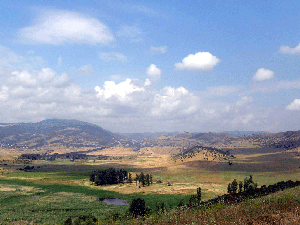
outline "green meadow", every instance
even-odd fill
[[[168,210],[174,210],[183,198],[185,205],[191,195],[196,193],[197,186],[202,188],[202,200],[227,193],[227,184],[234,179],[242,182],[246,176],[252,175],[254,180],[259,186],[272,184],[284,180],[299,180],[299,159],[289,157],[284,153],[269,154],[237,155],[233,161],[233,165],[229,166],[227,162],[210,162],[196,159],[178,163],[171,162],[167,165],[163,162],[159,163],[159,158],[155,159],[157,163],[153,166],[141,163],[141,159],[137,158],[138,166],[131,160],[103,162],[78,161],[72,162],[66,160],[58,162],[34,161],[30,165],[35,167],[35,171],[29,172],[16,170],[26,165],[7,162],[6,166],[2,165],[2,173],[0,177],[0,218],[1,224],[10,224],[14,222],[29,224],[56,224],[63,223],[68,217],[87,216],[91,215],[100,220],[104,220],[117,214],[123,215],[129,210],[129,205],[107,205],[99,200],[99,198],[121,198],[129,203],[135,198],[144,198],[147,205],[155,214],[157,204],[165,204]],[[153,185],[139,188],[134,181],[131,185],[127,183],[120,185],[94,186],[89,180],[89,174],[94,170],[107,167],[123,168],[132,173],[134,178],[137,172],[152,173],[154,181]],[[160,179],[164,183],[155,183]],[[171,186],[166,185],[169,181]]]

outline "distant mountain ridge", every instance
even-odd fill
[[[168,133],[168,132],[116,134],[104,129],[97,125],[76,120],[62,119],[49,119],[34,123],[0,123],[0,147],[5,148],[18,148],[22,149],[27,148],[31,149],[40,148],[51,146],[55,148],[58,146],[63,146],[67,148],[72,147],[96,147],[94,148],[102,147],[123,146],[137,148],[141,148],[138,146],[145,146],[145,140],[150,147],[155,145],[162,146],[176,146],[180,140],[187,145],[182,147],[190,146],[193,138],[195,143],[199,143],[205,146],[230,146],[233,142],[237,141],[253,143],[257,146],[263,146],[284,149],[292,149],[300,147],[300,131],[290,131],[275,133],[244,131],[236,131],[217,133],[210,132],[206,133],[193,133],[185,132],[181,133],[175,132]],[[167,136],[162,139],[161,136]],[[237,133],[239,135],[233,135]]]
[[[49,119],[34,123],[8,123],[6,124],[2,123],[0,127],[0,141],[2,147],[22,147],[26,146],[30,148],[42,147],[47,144],[52,144],[59,143],[66,146],[77,146],[77,147],[89,144],[97,146],[98,145],[106,145],[112,142],[114,138],[120,137],[118,135],[104,129],[99,126],[89,123],[76,120],[60,119]]]
[[[219,132],[223,134],[224,133],[229,134],[235,136],[244,136],[244,135],[246,136],[254,134],[270,134],[269,132],[263,131],[221,131],[223,132]]]

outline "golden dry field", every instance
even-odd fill
[[[173,157],[179,153],[179,149],[170,146],[162,147],[147,147],[137,151],[132,148],[124,148],[119,146],[86,153],[91,158],[71,160],[58,158],[54,161],[38,160],[18,160],[16,156],[26,153],[44,153],[45,149],[18,151],[18,149],[0,149],[0,194],[5,209],[8,213],[16,202],[21,206],[22,198],[28,198],[28,204],[24,206],[24,212],[14,216],[9,216],[5,214],[0,218],[9,217],[8,221],[16,220],[21,221],[29,214],[28,221],[36,221],[38,225],[42,221],[51,221],[51,210],[58,211],[62,206],[64,210],[56,215],[54,224],[71,215],[92,212],[99,218],[103,218],[117,211],[125,212],[128,206],[107,206],[97,200],[99,196],[119,196],[123,199],[129,200],[137,196],[144,198],[154,211],[156,202],[164,202],[173,207],[179,204],[180,199],[187,199],[196,192],[197,188],[201,187],[203,200],[227,193],[227,186],[234,178],[242,182],[246,176],[252,175],[254,180],[259,185],[268,185],[284,180],[299,180],[300,162],[299,149],[284,151],[265,149],[247,149],[237,148],[234,158],[226,159],[219,153],[203,149],[189,157],[183,158]],[[140,184],[135,182],[114,185],[96,186],[89,180],[89,174],[94,170],[111,167],[122,168],[131,173],[133,178],[140,172],[153,174],[153,185],[140,187]],[[44,211],[39,211],[39,218],[29,210],[39,203]],[[70,152],[70,149],[59,148],[53,151],[60,154]],[[31,172],[19,171],[26,166],[34,166],[35,170]],[[89,208],[92,204],[97,210],[84,211],[83,207]],[[89,150],[89,148],[77,148],[77,152]],[[159,179],[163,183],[156,183]],[[108,158],[103,159],[104,155]]]
[[[124,194],[138,193],[149,194],[179,194],[190,195],[196,192],[197,187],[201,186],[206,198],[226,193],[227,189],[227,184],[234,179],[243,180],[246,176],[253,175],[254,178],[258,185],[269,184],[283,180],[291,179],[293,180],[299,176],[300,157],[295,155],[299,150],[268,153],[240,154],[235,155],[235,158],[231,159],[232,165],[229,164],[227,160],[210,155],[208,151],[204,150],[196,154],[193,157],[180,160],[174,160],[171,154],[178,153],[177,149],[172,147],[150,147],[144,148],[139,151],[135,151],[131,148],[114,147],[88,153],[89,156],[108,156],[108,160],[99,160],[95,159],[87,160],[76,160],[72,162],[68,160],[58,160],[51,162],[40,160],[32,161],[29,165],[39,166],[41,172],[25,173],[15,172],[16,168],[21,166],[13,161],[13,155],[17,151],[0,150],[1,158],[7,160],[7,166],[1,166],[2,173],[1,177],[7,179],[27,179],[39,183],[77,185],[86,186],[95,189],[99,189],[118,192]],[[153,174],[154,182],[161,179],[163,183],[155,184],[140,189],[136,183],[129,184],[104,186],[103,187],[91,185],[87,175],[92,169],[107,167],[125,168],[132,173],[134,178],[136,173],[143,172]],[[70,149],[60,149],[54,152],[65,153]],[[86,178],[84,176],[72,178],[69,174],[76,175],[81,175],[85,174]],[[30,153],[36,153],[41,151],[36,150]],[[173,184],[168,187],[167,182]],[[68,175],[65,178],[63,174]]]

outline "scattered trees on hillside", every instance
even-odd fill
[[[238,183],[235,178],[233,181],[233,182],[228,184],[227,190],[228,194],[230,194],[237,193],[237,189],[239,193],[243,191],[248,192],[257,188],[257,183],[255,183],[254,184],[253,179],[251,174],[249,178],[246,177],[244,180],[244,182],[241,181]]]

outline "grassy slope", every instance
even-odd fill
[[[300,187],[289,189],[256,199],[252,199],[242,203],[230,205],[224,205],[218,204],[206,209],[176,210],[171,211],[161,215],[154,214],[144,220],[140,219],[137,219],[125,221],[121,221],[122,224],[190,224],[216,224],[220,225],[235,224],[294,224],[300,224]]]

